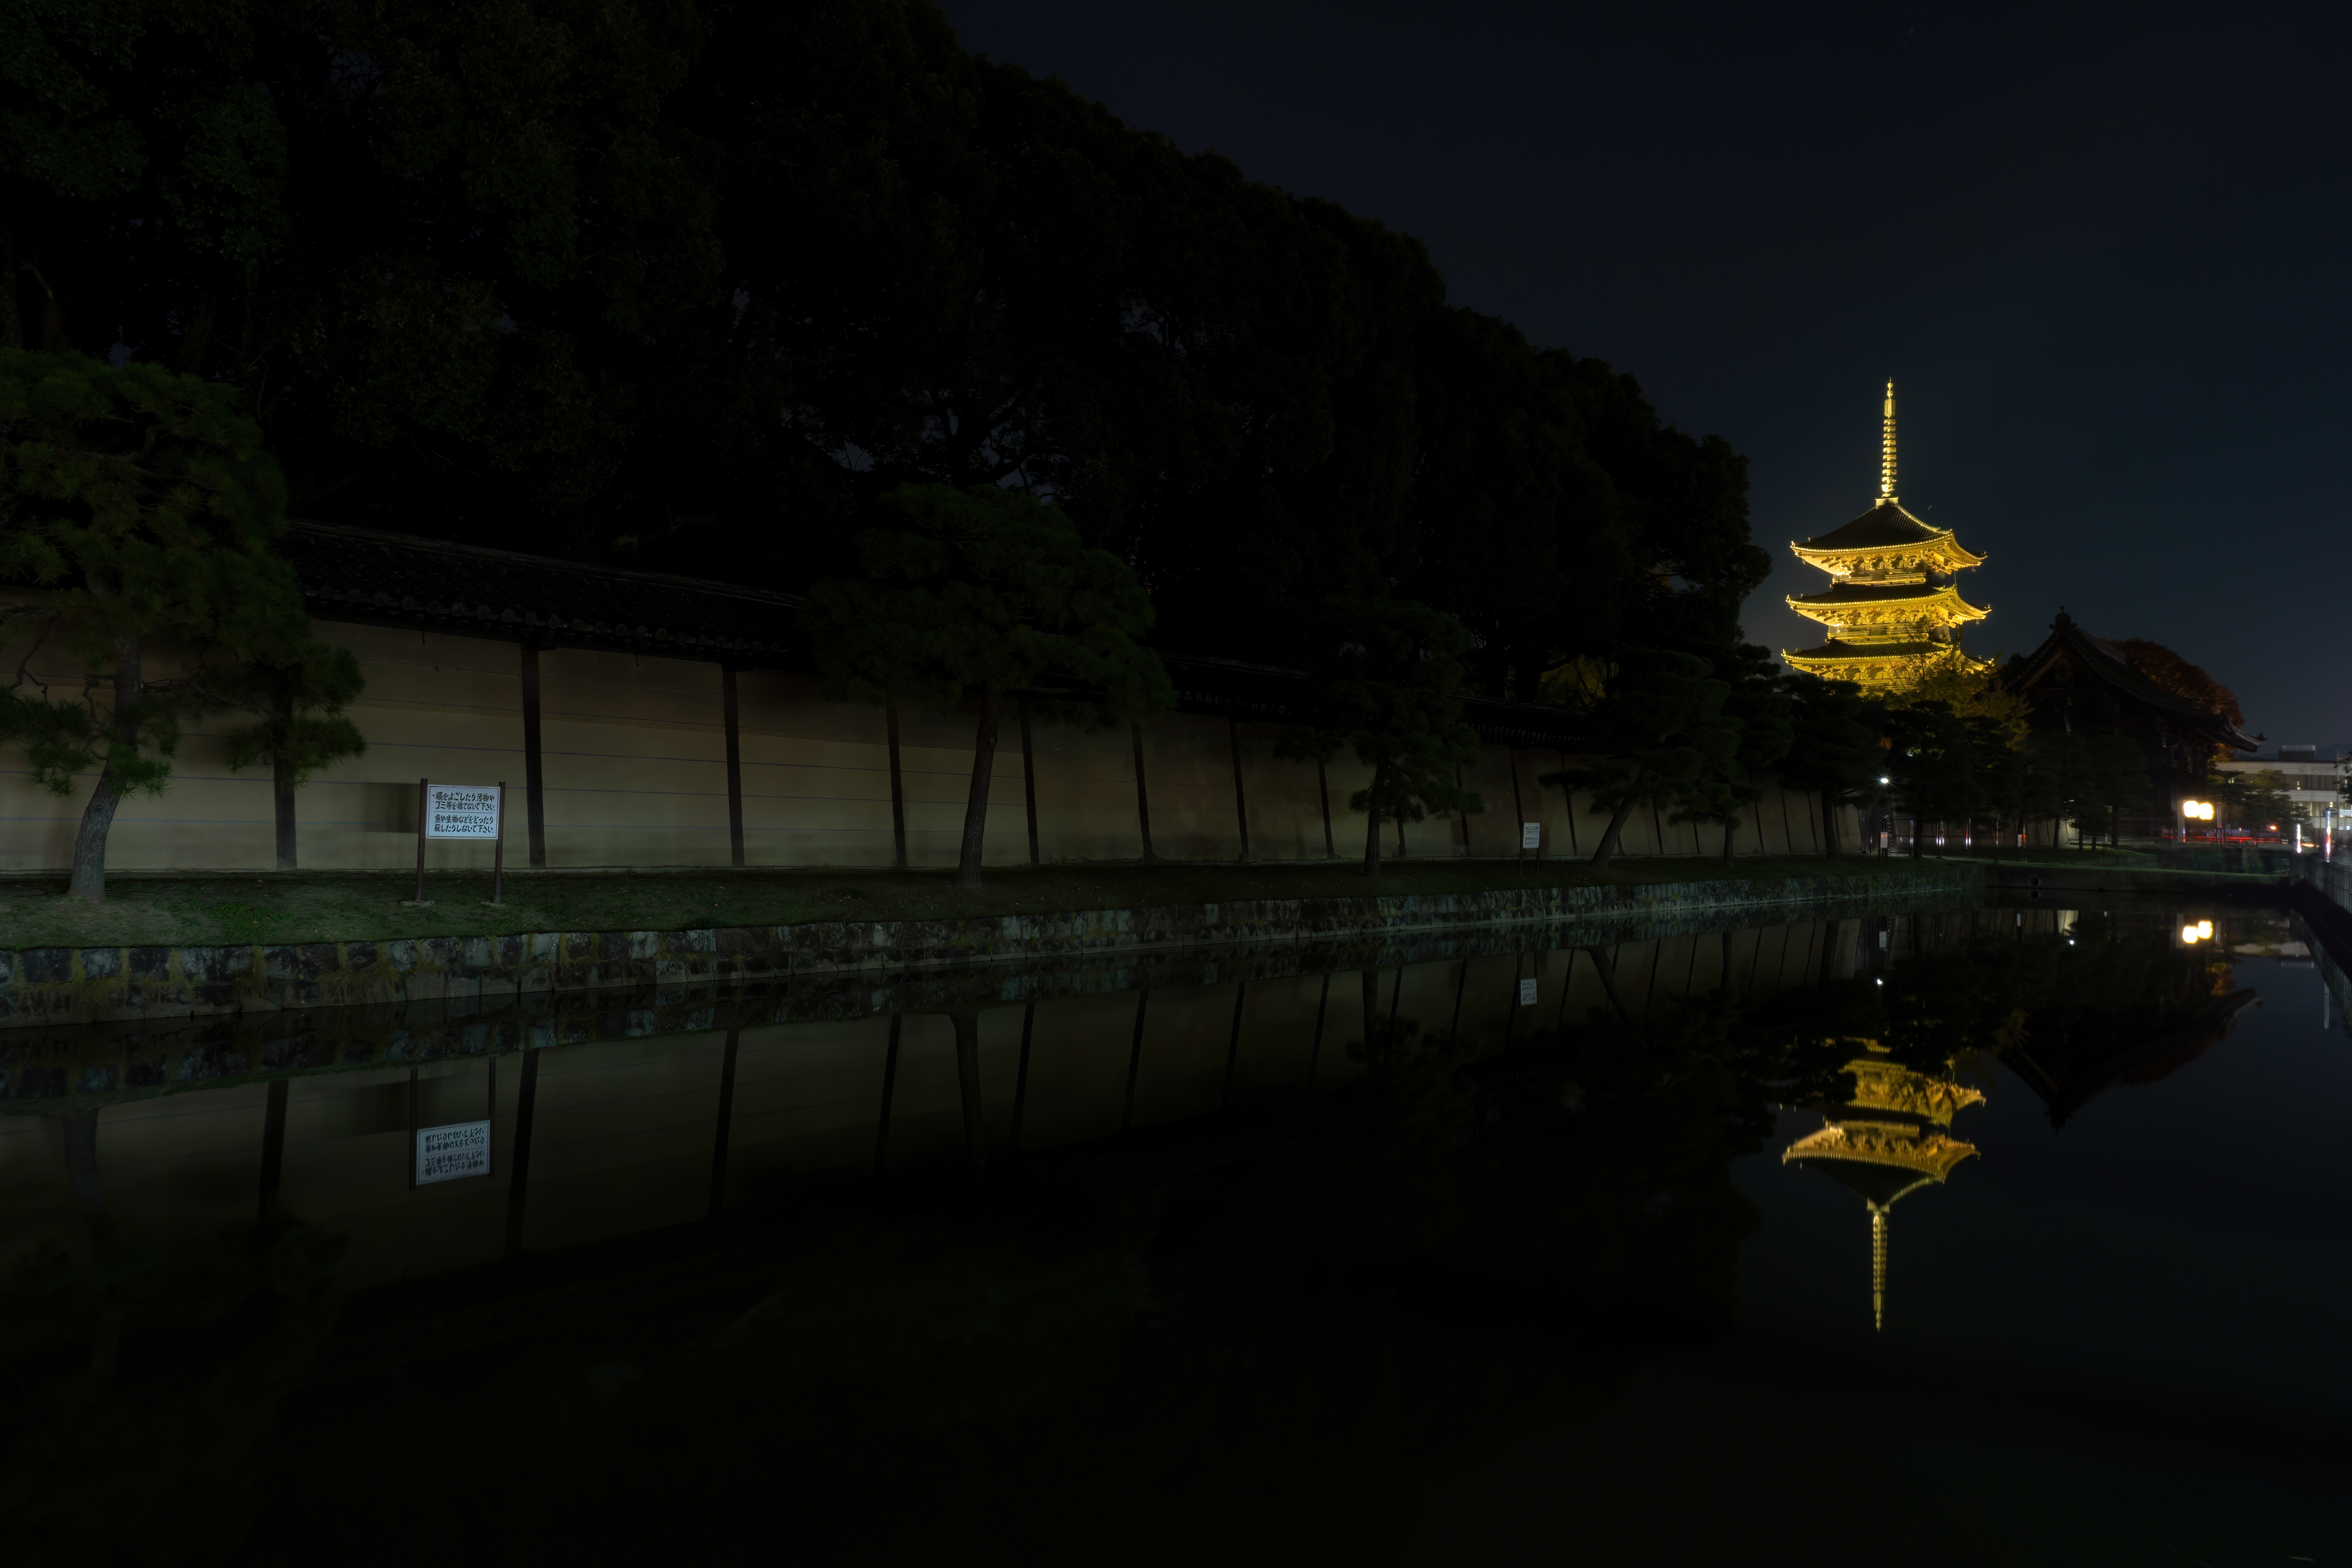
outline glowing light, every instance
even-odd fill
[[[2189,924],[2184,924],[2179,932],[2183,945],[2193,945],[2201,941],[2210,941],[2214,935],[2211,921],[2207,920]]]

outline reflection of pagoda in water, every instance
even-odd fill
[[[1885,1047],[1865,1041],[1871,1055],[1847,1064],[1855,1082],[1853,1097],[1843,1104],[1822,1108],[1826,1125],[1787,1148],[1782,1157],[1831,1178],[1864,1198],[1871,1221],[1873,1268],[1872,1293],[1874,1326],[1883,1329],[1889,1218],[1895,1203],[1924,1186],[1942,1184],[1954,1168],[1979,1151],[1948,1132],[1957,1111],[1983,1101],[1982,1094],[1948,1076],[1917,1072],[1887,1059]]]

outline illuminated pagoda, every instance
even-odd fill
[[[1890,379],[1884,405],[1879,496],[1871,510],[1828,533],[1790,546],[1798,558],[1829,574],[1832,585],[1822,593],[1787,598],[1790,609],[1824,625],[1830,636],[1821,646],[1781,654],[1789,667],[1826,677],[1854,681],[1869,690],[1886,690],[1928,658],[1957,653],[1962,629],[1990,613],[1963,601],[1953,583],[1958,573],[1981,564],[1984,559],[1959,546],[1951,531],[1929,526],[1902,508],[1896,490],[1895,398]]]
[[[1943,1184],[1952,1170],[1978,1152],[1974,1145],[1952,1137],[1948,1130],[1957,1111],[1982,1102],[1984,1095],[1951,1078],[1914,1071],[1886,1058],[1884,1047],[1864,1042],[1873,1055],[1846,1064],[1856,1081],[1852,1100],[1822,1110],[1825,1126],[1785,1149],[1781,1159],[1828,1176],[1864,1199],[1872,1226],[1872,1300],[1874,1327],[1883,1331],[1890,1215],[1895,1203],[1920,1188]]]

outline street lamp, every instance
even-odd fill
[[[2202,802],[2192,799],[2182,800],[2180,808],[2184,822],[2182,838],[2185,843],[2189,836],[2187,822],[2210,822],[2214,820],[2214,805],[2210,802]]]

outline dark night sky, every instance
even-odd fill
[[[1979,654],[2030,650],[2062,604],[2095,633],[2164,641],[2235,689],[2252,729],[2286,742],[2352,739],[2352,690],[2336,683],[2345,637],[2323,587],[2341,550],[2347,307],[2344,25],[2318,8],[1838,6],[1193,4],[1181,8],[1049,0],[945,0],[966,47],[1066,80],[1130,123],[1234,157],[1253,178],[1335,200],[1424,239],[1458,303],[1514,321],[1537,342],[1604,357],[1637,375],[1665,418],[1727,437],[1751,458],[1754,535],[1781,563],[1748,607],[1748,636],[1780,648],[1819,639],[1780,600],[1824,585],[1784,547],[1862,512],[1874,494],[1879,384],[1898,381],[1906,505],[1991,559],[1961,586],[1995,613],[1969,638]]]

